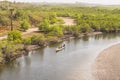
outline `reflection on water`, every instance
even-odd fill
[[[120,33],[116,33],[112,34],[114,33],[109,33],[109,34],[97,35],[93,37],[96,37],[94,38],[98,40],[101,39],[111,39],[115,38],[120,37]]]
[[[66,41],[65,40],[66,46],[66,47],[64,50],[57,53],[56,52],[55,50],[57,46],[58,46],[62,43],[60,43],[56,45],[49,46],[45,48],[30,52],[31,53],[27,56],[23,56],[15,61],[11,63],[6,65],[7,66],[0,67],[0,80],[94,80],[92,77],[91,67],[95,59],[101,51],[109,46],[114,44],[119,43],[120,39],[120,34],[104,34],[102,35],[98,35],[89,37],[87,36],[83,37],[83,38]]]
[[[84,41],[89,41],[89,36],[85,36],[81,39]]]

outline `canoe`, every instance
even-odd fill
[[[56,48],[56,52],[60,51],[66,48],[64,47],[60,48]]]

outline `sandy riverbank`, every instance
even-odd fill
[[[97,58],[94,65],[93,66],[93,75],[95,79],[96,80],[120,80],[120,44],[116,45],[114,45],[111,47],[106,49],[102,52],[100,54]]]

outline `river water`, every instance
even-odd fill
[[[23,56],[15,61],[3,67],[0,67],[0,80],[94,80],[94,76],[92,76],[92,65],[93,65],[96,58],[102,50],[112,45],[120,43],[120,34],[101,34],[103,35],[98,35],[87,37],[88,36],[78,39],[76,39],[65,41],[66,45],[66,48],[62,51],[56,53],[55,50],[56,47],[60,45],[60,44],[50,46],[43,49],[38,50],[30,52],[31,53],[27,56]]]

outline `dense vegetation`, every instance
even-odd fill
[[[59,22],[63,23],[64,22],[56,17],[60,16],[65,17],[70,17],[74,18],[77,24],[76,26],[79,27],[80,32],[88,32],[92,30],[93,31],[111,32],[116,32],[120,30],[120,9],[111,9],[99,7],[81,7],[80,5],[74,6],[76,5],[58,5],[36,4],[38,5],[23,3],[18,3],[2,2],[0,5],[0,23],[1,27],[9,27],[10,25],[10,13],[9,9],[10,7],[14,8],[13,20],[14,26],[14,27],[19,28],[21,28],[25,30],[29,28],[30,27],[25,25],[37,26],[44,25],[44,26],[46,30],[48,26],[45,26],[46,24],[45,22],[48,22],[48,25],[51,24],[59,23]],[[43,24],[45,23],[45,25]]]

